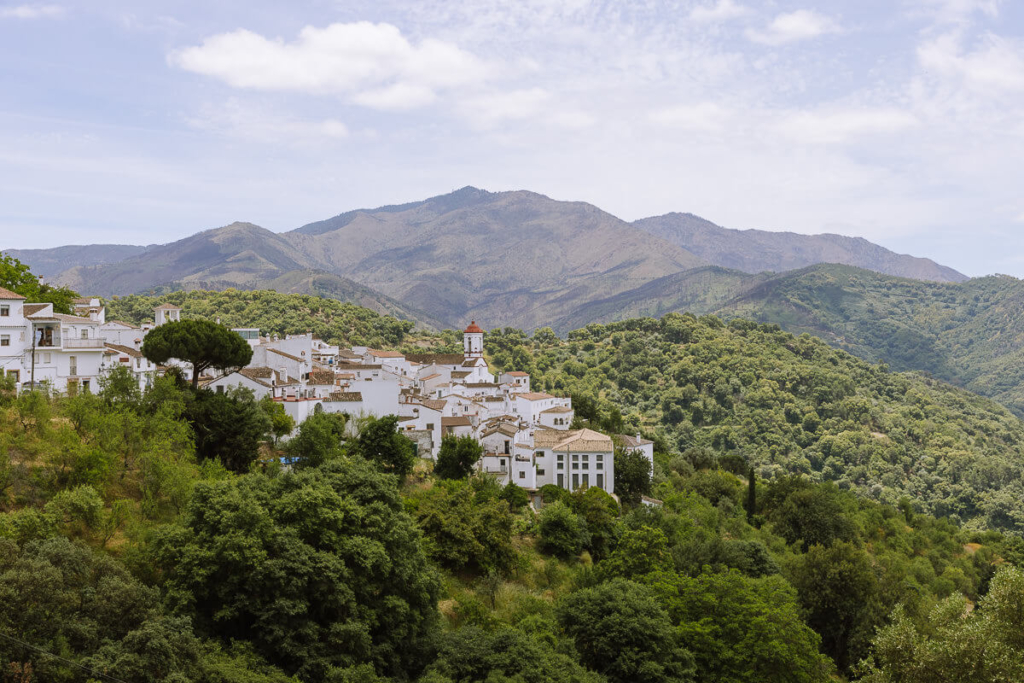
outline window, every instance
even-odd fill
[[[426,426],[426,430],[431,431],[433,431],[434,427],[434,423],[427,423]]]
[[[5,347],[10,346],[10,335],[0,335],[0,346]]]
[[[578,488],[579,488],[579,474],[574,473],[572,476],[572,487],[574,490]]]
[[[7,377],[12,378],[15,383],[18,383],[20,380],[20,370],[7,370]]]
[[[77,360],[76,356],[69,356],[69,370],[71,375],[77,375]]]
[[[584,470],[588,470],[589,468],[589,455],[584,455],[582,459],[582,469]]]
[[[545,474],[545,470],[543,469],[537,469],[536,473],[538,477],[539,476],[544,476]]]
[[[589,485],[589,475],[587,474],[583,474],[582,477],[582,484],[584,488],[588,487]]]
[[[525,477],[525,471],[520,471],[519,473],[519,477],[520,479],[524,479]]]
[[[141,368],[141,360],[140,358],[136,358],[136,368]]]
[[[596,464],[595,469],[599,470],[603,470],[603,454],[598,454],[595,456],[596,460]]]
[[[82,388],[83,393],[89,393],[90,391],[90,380],[88,379],[83,379],[81,384]]]
[[[561,488],[564,488],[564,475],[560,473],[558,474],[557,475],[557,486]]]
[[[87,339],[89,338],[88,331],[87,329],[83,329],[81,332],[81,339]]]
[[[216,388],[216,393],[221,394],[225,393],[224,392],[224,386],[220,385],[219,384]]]
[[[44,364],[50,364],[52,361],[52,356],[50,352],[44,352],[42,355]]]
[[[599,473],[596,476],[596,484],[598,488],[602,488],[604,487],[603,478],[603,474]]]
[[[557,457],[557,465],[556,469],[561,470],[565,469],[564,468],[564,456],[560,454]]]
[[[0,317],[9,317],[10,313],[9,305],[0,305]]]

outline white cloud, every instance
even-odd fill
[[[657,109],[649,115],[651,121],[680,129],[702,131],[714,131],[722,129],[731,113],[720,105],[708,102],[703,103],[679,105]]]
[[[919,46],[917,50],[917,58],[922,67],[934,74],[959,79],[966,85],[974,89],[990,92],[1024,90],[1024,47],[994,34],[988,34],[982,38],[981,45],[973,51],[964,52],[959,35],[951,33],[942,35]]]
[[[794,112],[784,116],[775,126],[778,131],[790,139],[801,143],[820,144],[841,143],[855,137],[873,134],[887,134],[900,132],[918,125],[918,120],[912,113],[895,108],[886,107],[882,108],[857,108]]]
[[[716,23],[728,21],[748,15],[752,11],[747,7],[737,3],[733,0],[719,0],[713,5],[699,5],[693,8],[689,15],[690,20],[699,23]]]
[[[435,91],[426,86],[408,83],[398,83],[381,88],[363,91],[353,96],[353,101],[357,103],[368,107],[385,110],[400,110],[411,109],[430,104],[438,98]]]
[[[837,33],[841,31],[841,27],[831,18],[810,10],[798,10],[793,12],[778,15],[764,30],[747,29],[746,35],[752,42],[773,46],[777,46],[819,37],[826,34]]]
[[[418,106],[431,102],[438,91],[479,82],[486,76],[487,68],[479,59],[454,44],[434,39],[426,39],[415,45],[405,38],[395,26],[384,23],[333,23],[323,28],[305,26],[293,42],[267,38],[246,29],[210,36],[200,45],[171,52],[170,63],[184,69],[219,79],[233,87],[243,89],[348,95],[363,105],[391,109]]]
[[[28,19],[47,18],[54,18],[64,15],[64,8],[56,5],[18,5],[20,6],[0,7],[0,18]]]

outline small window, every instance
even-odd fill
[[[597,483],[596,484],[598,488],[602,488],[604,487],[603,478],[603,474],[598,473],[596,476],[597,477],[596,481]]]
[[[8,317],[10,314],[10,310],[9,305],[0,305],[0,317]]]
[[[426,426],[426,430],[431,431],[435,430],[434,429],[434,423],[427,423]]]
[[[88,329],[83,329],[81,332],[81,339],[88,339],[89,337],[88,333]]]
[[[537,472],[537,476],[545,476],[545,470],[543,469],[537,469],[536,474]]]
[[[5,347],[10,346],[10,335],[0,335],[0,346]]]
[[[224,392],[224,386],[220,385],[219,384],[216,388],[216,393],[221,394],[225,393]]]
[[[525,471],[520,471],[519,473],[519,477],[520,479],[524,479],[525,477]]]
[[[83,379],[81,383],[83,393],[89,393],[90,391],[90,380],[88,379]]]

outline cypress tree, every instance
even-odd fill
[[[751,524],[756,510],[756,479],[754,467],[750,466],[748,470],[748,487],[746,505],[747,520]]]

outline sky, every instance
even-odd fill
[[[1019,0],[861,0],[857,2],[718,0],[338,0],[133,2],[126,0],[0,0],[0,248],[39,248],[88,243],[163,243],[241,219],[281,232],[349,210],[415,201],[470,185],[493,191],[527,189],[558,199],[587,201],[626,220],[678,211],[694,213],[725,227],[859,235],[897,251],[931,258],[973,276],[1000,272],[1024,278],[1024,3]]]

